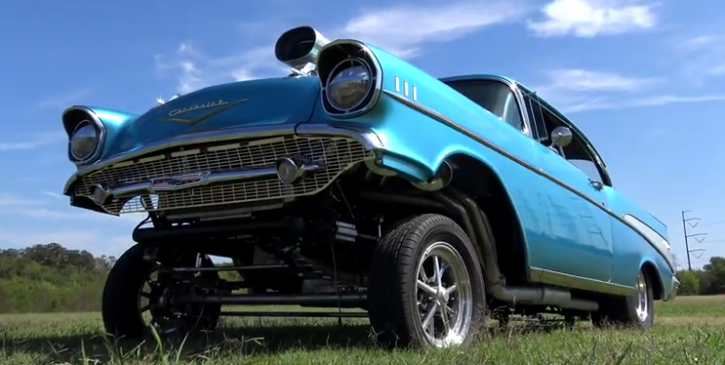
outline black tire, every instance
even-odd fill
[[[616,326],[631,327],[639,329],[648,329],[652,327],[654,318],[654,300],[652,280],[646,272],[640,271],[637,283],[635,289],[637,290],[632,295],[625,297],[611,297],[604,300],[600,301],[600,308],[598,312],[592,314],[592,322],[594,326],[599,327]],[[644,284],[644,288],[639,287]],[[640,317],[640,313],[645,314]]]
[[[102,298],[102,316],[106,332],[118,337],[129,338],[138,338],[143,336],[148,328],[140,312],[139,306],[141,290],[148,277],[154,270],[154,265],[150,262],[143,259],[145,247],[137,244],[128,249],[116,262],[108,275],[104,288]],[[221,309],[221,305],[197,305],[186,307],[190,315],[184,326],[186,330],[212,330],[216,327]],[[170,259],[163,260],[165,265],[189,267],[195,265],[196,254],[187,252]],[[208,279],[218,279],[218,273],[209,271],[202,274]],[[212,266],[213,264],[208,257],[204,256],[203,266]]]
[[[375,250],[370,268],[368,286],[368,301],[370,321],[377,338],[382,345],[389,347],[397,346],[430,347],[437,345],[427,337],[421,322],[418,300],[418,268],[421,260],[429,249],[447,250],[452,262],[458,260],[459,265],[450,269],[455,275],[464,279],[457,291],[449,296],[454,299],[456,307],[460,309],[465,307],[459,299],[466,296],[470,297],[470,305],[462,317],[468,319],[467,332],[460,331],[464,339],[455,345],[467,343],[478,337],[485,323],[485,286],[480,264],[470,240],[458,224],[445,216],[434,214],[424,214],[401,222],[385,235]]]

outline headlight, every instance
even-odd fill
[[[89,158],[94,154],[100,143],[100,133],[96,126],[88,120],[85,120],[79,123],[70,138],[69,143],[69,151],[73,159],[77,161],[83,161]]]
[[[352,118],[368,112],[376,106],[382,92],[382,69],[377,58],[371,49],[363,43],[353,40],[337,40],[325,45],[318,55],[317,64],[318,75],[321,85],[322,105],[327,114],[335,118]]]
[[[372,89],[372,84],[370,79],[371,71],[369,65],[361,59],[357,58],[353,58],[342,61],[335,66],[330,74],[330,79],[327,84],[327,89],[329,101],[334,107],[340,110],[350,110],[354,109],[364,101]]]

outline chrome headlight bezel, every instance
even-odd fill
[[[63,123],[68,133],[67,155],[70,161],[77,165],[83,165],[94,162],[100,157],[106,137],[106,129],[104,125],[95,113],[89,107],[76,106],[66,110],[63,115]],[[94,133],[93,138],[93,145],[88,154],[80,155],[74,151],[74,138],[82,131],[92,127]]]
[[[363,43],[355,40],[348,40],[344,39],[334,41],[326,45],[318,54],[317,65],[318,76],[321,84],[321,91],[323,108],[332,117],[342,119],[355,117],[371,111],[378,103],[382,90],[383,71],[377,58],[370,48]],[[361,67],[367,75],[367,86],[360,99],[349,105],[340,105],[331,94],[330,84],[342,73],[351,68],[345,66]]]

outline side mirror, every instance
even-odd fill
[[[559,126],[554,129],[551,133],[550,137],[552,142],[552,146],[555,146],[561,148],[566,146],[570,144],[573,138],[572,131],[568,128],[563,126]]]

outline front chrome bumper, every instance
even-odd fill
[[[161,141],[132,152],[111,157],[81,169],[68,180],[64,191],[66,195],[93,201],[105,212],[115,215],[134,212],[188,208],[284,198],[315,194],[328,186],[342,173],[357,163],[374,158],[376,150],[383,148],[380,139],[373,132],[352,127],[323,124],[300,124],[293,126],[251,127],[222,130]],[[324,163],[296,185],[283,184],[277,177],[274,161],[289,155],[310,158]]]
[[[672,284],[670,294],[663,300],[668,301],[672,300],[677,296],[677,292],[679,288],[680,283],[676,276],[674,274],[672,278]]]

